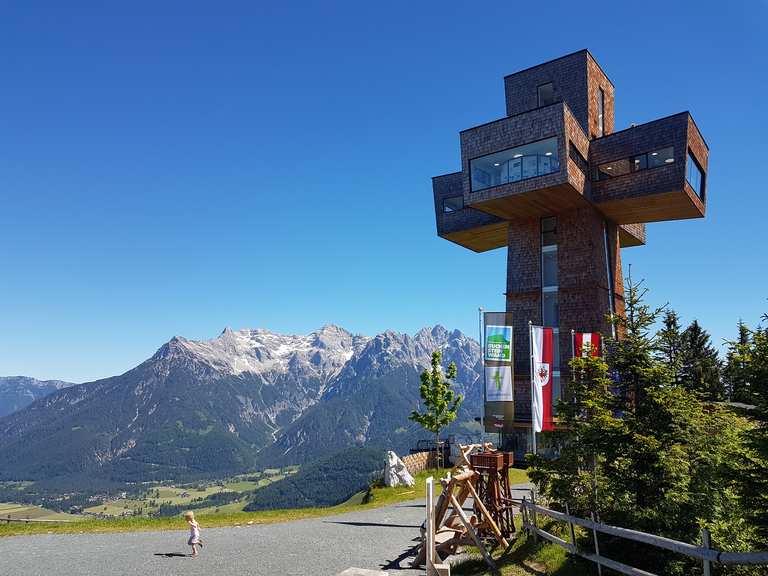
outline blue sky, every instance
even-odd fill
[[[503,75],[582,48],[589,48],[617,87],[617,129],[689,109],[710,146],[707,219],[649,225],[647,246],[623,251],[624,263],[648,283],[654,304],[669,301],[687,323],[696,317],[718,342],[733,335],[739,317],[754,325],[768,308],[765,226],[768,191],[765,178],[768,77],[768,2],[530,3],[372,2],[0,2],[0,373],[83,381],[120,373],[144,360],[173,335],[213,338],[225,327],[263,327],[286,332],[306,332],[330,322],[367,335],[389,329],[411,332],[435,322],[476,334],[476,307],[504,308],[506,250],[478,255],[436,237],[430,177],[459,169],[458,131],[504,116]]]

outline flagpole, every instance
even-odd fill
[[[486,373],[484,360],[484,348],[483,325],[483,307],[479,307],[478,310],[479,318],[478,316],[479,336],[481,358],[481,368],[483,376],[483,405],[481,415],[481,425],[482,429],[480,437],[480,444],[482,445],[484,441],[486,418],[485,412],[486,406],[486,398],[487,390]]]
[[[529,352],[530,368],[531,390],[531,420],[532,442],[532,451],[534,455],[537,454],[535,423],[534,396],[535,392],[534,385],[534,362],[532,342],[533,336],[532,328],[533,328],[532,322],[530,319],[528,323],[529,329]]]

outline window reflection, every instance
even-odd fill
[[[559,165],[557,145],[557,136],[477,158],[470,161],[471,181],[471,190],[474,191],[548,174],[559,171]]]
[[[454,197],[443,198],[443,212],[448,213],[463,209],[464,205],[463,200],[463,196],[454,196]]]
[[[595,167],[593,175],[593,180],[604,180],[634,172],[665,166],[674,163],[674,147],[667,147],[639,155],[633,156],[627,159],[621,159],[601,164]]]
[[[702,196],[703,173],[697,162],[689,150],[687,155],[686,178],[689,184],[696,194],[701,198]]]

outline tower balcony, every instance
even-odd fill
[[[477,252],[482,252],[501,247],[507,246],[507,222],[497,217],[465,206],[464,202],[462,172],[457,172],[439,176],[433,178],[433,187],[437,232],[440,237],[444,238]]]
[[[585,195],[589,185],[587,160],[589,141],[565,102],[556,103],[475,127],[461,132],[462,176],[463,205],[506,220],[524,219],[543,216],[584,206],[587,202]]]
[[[592,141],[590,145],[591,186],[589,198],[605,216],[620,224],[660,221],[704,217],[706,201],[706,173],[708,157],[708,149],[689,112],[685,112],[630,128]]]

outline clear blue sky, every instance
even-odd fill
[[[689,109],[710,146],[707,219],[649,225],[647,246],[623,251],[636,276],[646,278],[654,303],[670,302],[686,323],[697,317],[716,341],[733,336],[738,318],[753,324],[768,310],[766,220],[768,2],[547,3],[466,2],[0,2],[0,373],[82,381],[121,373],[145,359],[173,335],[210,339],[227,326],[306,332],[330,322],[367,335],[389,329],[411,332],[435,322],[476,334],[476,308],[503,309],[506,250],[477,255],[436,237],[430,177],[459,169],[458,130],[504,116],[503,75],[582,48],[589,48],[617,87],[617,129]]]

